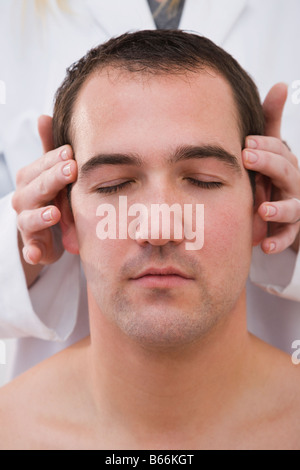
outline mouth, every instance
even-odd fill
[[[130,280],[134,282],[141,287],[152,288],[171,288],[180,287],[185,285],[189,282],[193,280],[193,278],[187,274],[175,268],[171,267],[167,267],[165,268],[149,268]]]

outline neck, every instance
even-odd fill
[[[249,359],[249,343],[252,337],[247,333],[246,322],[246,301],[244,293],[231,315],[204,338],[195,343],[171,350],[158,350],[133,342],[102,315],[96,312],[96,307],[90,298],[91,330],[90,366],[92,394],[99,409],[104,409],[116,419],[126,424],[126,430],[138,430],[138,435],[151,442],[151,436],[172,436],[172,442],[176,442],[176,434],[182,443],[182,433],[193,435],[196,427],[199,436],[199,427],[205,429],[209,423],[217,423],[235,401],[241,392],[241,386],[245,372],[245,364]]]

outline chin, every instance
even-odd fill
[[[165,309],[149,308],[140,312],[131,312],[130,316],[126,315],[117,321],[119,327],[127,337],[145,347],[161,349],[170,349],[188,346],[201,340],[213,328],[215,321],[204,312],[198,311],[191,312],[170,308]]]

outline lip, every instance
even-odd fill
[[[194,279],[176,268],[172,267],[159,268],[151,267],[144,271],[134,278],[131,278],[131,280],[144,287],[155,288],[167,288],[178,287]]]
[[[167,267],[161,268],[151,267],[145,270],[139,274],[134,278],[133,277],[134,280],[139,279],[145,276],[174,276],[179,276],[185,279],[192,279],[192,278],[178,269],[170,266],[171,267]]]

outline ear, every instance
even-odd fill
[[[60,228],[61,226],[63,246],[69,253],[79,255],[79,247],[76,230],[75,223],[73,215],[68,198],[67,188],[64,188],[57,196],[55,199],[55,204],[59,209],[61,213]]]
[[[270,179],[266,177],[259,173],[256,173],[256,182],[255,201],[254,208],[253,231],[253,246],[257,246],[267,237],[268,229],[268,223],[261,218],[259,214],[259,209],[261,205],[267,201],[270,201],[272,184]]]

